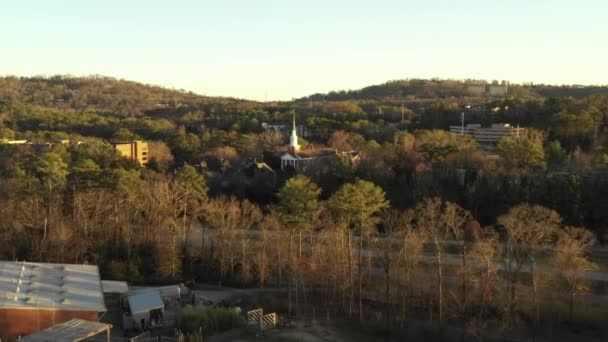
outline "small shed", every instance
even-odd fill
[[[164,304],[161,298],[160,291],[156,290],[151,290],[147,291],[139,291],[128,296],[128,300],[130,315],[130,317],[126,317],[124,324],[126,329],[130,328],[140,330],[144,330],[151,327],[157,326],[162,324],[164,313]]]
[[[26,342],[39,342],[72,341],[72,342],[85,340],[102,333],[106,332],[106,341],[110,342],[110,331],[113,325],[104,323],[90,321],[79,319],[73,319],[66,322],[59,324],[53,326],[30,335],[24,337],[19,341]]]

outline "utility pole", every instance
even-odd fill
[[[470,105],[466,105],[464,108],[462,113],[461,114],[461,136],[464,135],[465,121],[465,113],[466,109],[470,109],[471,107]]]

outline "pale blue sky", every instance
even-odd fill
[[[430,0],[308,1],[234,0],[197,1],[173,0],[0,0],[0,75],[41,75],[64,74],[82,75],[99,74],[189,90],[206,95],[223,95],[262,100],[288,99],[331,90],[354,89],[395,79],[419,77],[506,79],[516,82],[598,84],[608,84],[608,0]]]

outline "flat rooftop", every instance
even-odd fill
[[[96,265],[82,265],[0,261],[0,309],[37,309],[60,310],[91,311],[106,312],[98,268]]]

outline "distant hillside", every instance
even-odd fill
[[[60,76],[44,77],[0,77],[0,101],[18,100],[25,103],[52,108],[111,113],[125,116],[167,111],[174,111],[179,108],[188,107],[201,107],[206,104],[220,102],[224,104],[249,102],[230,98],[215,98],[202,96],[194,93],[171,89],[108,77],[99,76],[83,77]]]
[[[464,80],[466,81],[431,79],[408,79],[391,81],[378,85],[369,86],[358,90],[340,91],[333,91],[326,94],[313,94],[305,99],[337,101],[346,100],[403,100],[407,101],[437,98],[446,98],[455,97],[459,98],[472,97],[492,97],[486,94],[480,95],[470,91],[469,86],[484,85],[489,83],[478,80]],[[578,85],[566,86],[540,85],[529,85],[509,84],[508,89],[508,97],[531,98],[554,97],[566,97],[570,96],[580,98],[595,94],[608,94],[608,86],[582,86]]]
[[[454,105],[465,103],[486,103],[495,99],[487,94],[475,94],[470,88],[484,89],[485,81],[473,80],[462,81],[433,79],[429,80],[415,79],[390,81],[383,84],[370,86],[357,90],[330,92],[326,94],[315,94],[295,101],[263,103],[233,98],[217,97],[209,97],[189,92],[103,76],[78,77],[68,76],[34,77],[0,77],[0,103],[5,103],[15,100],[31,105],[73,113],[93,112],[121,116],[146,116],[170,118],[176,117],[192,112],[204,113],[207,117],[215,115],[224,120],[227,115],[236,115],[253,110],[264,110],[268,112],[285,111],[295,108],[302,114],[317,110],[332,114],[349,115],[359,118],[364,114],[370,115],[381,111],[390,122],[401,118],[400,102],[404,102],[409,110],[419,113],[434,105],[437,100],[447,99],[446,103]],[[594,94],[608,94],[608,87],[592,86],[514,85],[508,85],[508,96],[523,99],[540,99],[548,97],[572,97],[581,98]],[[312,111],[312,102],[316,106]]]

